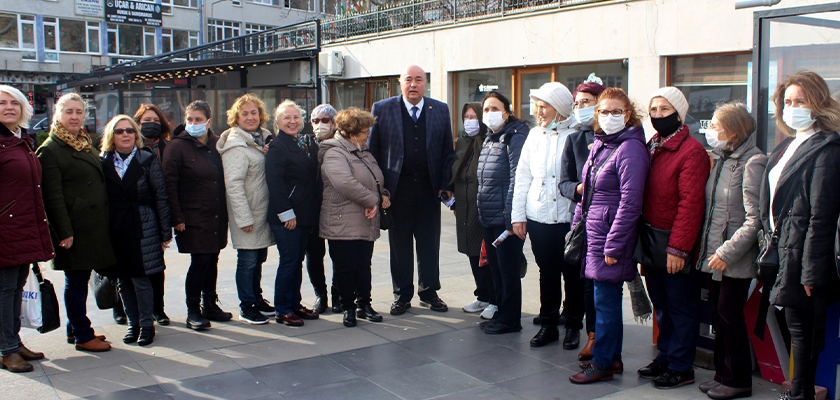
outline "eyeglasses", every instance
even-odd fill
[[[574,104],[575,107],[586,107],[590,104],[592,104],[596,102],[594,100],[586,99],[584,98],[579,101],[575,101]]]
[[[325,117],[321,118],[313,118],[310,122],[314,124],[319,122],[327,124],[331,122],[332,120],[332,118],[328,117]]]
[[[626,112],[626,110],[619,109],[615,109],[613,110],[599,110],[597,111],[599,115],[605,116],[609,115],[618,116],[624,115]]]
[[[116,128],[118,129],[114,129],[114,134],[119,135],[124,134],[122,133],[132,134],[132,135],[136,133],[137,132],[135,128]]]

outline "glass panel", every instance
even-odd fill
[[[56,27],[52,25],[44,25],[45,47],[46,50],[57,50],[56,39]]]
[[[188,31],[178,30],[173,30],[173,46],[174,50],[180,50],[189,47]]]
[[[92,53],[100,53],[99,46],[99,29],[94,29],[88,28],[88,51]]]
[[[766,105],[762,105],[758,112],[767,114],[766,124],[762,128],[767,131],[766,152],[772,150],[784,137],[783,131],[778,130],[775,123],[775,106],[772,102],[772,97],[779,83],[787,77],[801,70],[809,70],[821,75],[828,85],[831,93],[836,97],[840,87],[840,50],[840,12],[817,13],[771,19],[769,25],[769,43],[760,50],[768,52],[761,57],[768,62],[760,67],[764,69],[761,89],[768,94],[762,97],[770,100]]]
[[[364,80],[344,80],[335,82],[334,87],[334,97],[332,105],[337,109],[340,110],[350,107],[356,107],[364,109],[366,104],[365,99],[366,89]]]
[[[80,33],[85,31],[87,29],[84,21],[79,21],[62,19],[60,22],[60,35],[61,51],[81,52],[86,52],[87,49],[85,41],[86,37]]]
[[[35,49],[34,23],[22,23],[21,28],[22,40],[21,47],[27,49]]]
[[[701,143],[706,144],[705,135],[699,130],[707,127],[714,113],[717,104],[733,101],[748,102],[748,71],[753,56],[747,53],[737,55],[719,55],[692,57],[678,57],[669,59],[670,74],[673,80],[670,84],[681,89],[689,103],[689,108],[685,123],[689,126],[690,133]]]
[[[370,103],[371,105],[376,102],[385,99],[389,97],[388,86],[388,81],[371,81],[367,83],[369,84],[371,96]]]
[[[144,36],[142,27],[129,25],[118,25],[119,35],[119,54],[130,55],[142,55],[142,41]]]
[[[536,72],[534,73],[524,73],[520,74],[520,79],[518,91],[519,96],[520,108],[518,111],[514,111],[517,117],[532,124],[537,123],[534,116],[535,108],[535,104],[529,95],[551,79],[551,72]]]
[[[0,14],[0,47],[5,48],[18,48],[18,24],[16,15],[10,14]]]
[[[108,33],[108,53],[111,54],[117,54],[117,33],[109,30]]]
[[[596,63],[565,65],[561,65],[556,68],[556,77],[557,81],[562,83],[572,92],[580,84],[588,78],[591,73],[593,73],[602,80],[603,84],[607,87],[620,87],[627,92],[628,72],[627,68],[622,65],[622,62],[608,62],[604,63]]]
[[[509,98],[512,90],[512,69],[501,69],[495,70],[460,72],[457,75],[457,103],[450,106],[455,112],[456,118],[460,118],[460,111],[465,103],[470,102],[481,102],[486,93],[490,91],[495,90]],[[461,125],[461,121],[458,121],[457,127]]]
[[[154,55],[155,53],[155,36],[153,35],[146,34],[145,36],[144,34],[145,50],[145,55]]]

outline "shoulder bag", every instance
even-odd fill
[[[39,284],[41,305],[41,318],[42,316],[41,326],[36,328],[39,333],[47,333],[60,327],[59,307],[57,298],[54,287],[50,281],[43,278],[39,267],[37,263],[32,263],[32,271],[37,279]]]
[[[567,263],[575,265],[579,265],[582,259],[585,245],[586,233],[586,222],[589,209],[595,189],[595,184],[600,173],[604,167],[610,160],[613,154],[621,145],[617,145],[612,149],[604,162],[597,169],[592,179],[591,189],[585,199],[582,208],[583,212],[581,218],[566,235],[565,239],[564,258]],[[593,164],[597,155],[593,157]],[[589,173],[587,173],[587,181],[589,177]]]
[[[362,163],[368,170],[371,174],[376,184],[379,197],[378,210],[379,208],[379,222],[381,230],[387,230],[393,226],[393,222],[392,215],[389,210],[382,207],[382,200],[381,186],[379,181],[376,176],[371,169],[360,155],[356,153],[353,153]]]

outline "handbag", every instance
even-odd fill
[[[54,287],[50,281],[43,278],[39,267],[37,263],[32,263],[32,271],[38,281],[40,293],[41,317],[41,326],[36,328],[38,332],[43,334],[53,331],[61,326],[60,320],[58,300],[55,291]]]
[[[652,270],[667,271],[667,254],[666,250],[669,242],[671,231],[657,228],[642,220],[639,225],[635,249],[632,257],[634,261]],[[677,273],[688,274],[691,268],[687,264]]]
[[[779,230],[780,226],[779,222],[781,215],[787,214],[793,195],[789,192],[786,197],[785,202],[777,215],[773,219],[776,224],[775,228],[772,232],[768,233],[762,230],[758,233],[758,238],[759,252],[755,261],[758,268],[758,280],[769,285],[773,285],[780,268],[780,257],[778,249]],[[780,153],[779,158],[781,158],[786,149]],[[770,206],[772,212],[772,202]]]
[[[22,295],[20,319],[22,327],[36,329],[42,326],[42,321],[41,298],[39,282],[32,269],[30,268],[27,280],[23,288]]]
[[[596,181],[598,176],[604,167],[609,161],[619,146],[615,146],[610,152],[605,161],[598,168],[593,176],[591,185],[592,189],[587,195],[584,201],[582,217],[566,235],[565,239],[564,258],[567,263],[574,265],[579,265],[582,259],[586,240],[586,222],[589,208],[594,194]],[[591,167],[587,172],[587,180],[588,180]],[[594,163],[597,154],[592,158]]]
[[[102,310],[111,309],[119,304],[120,300],[115,281],[94,271],[93,275],[90,281],[90,285],[98,308]]]
[[[376,177],[372,170],[364,161],[361,156],[356,153],[352,153],[362,162],[362,164],[366,167],[373,177],[377,187],[377,192],[379,195],[379,202],[378,206],[379,212],[379,224],[381,230],[386,230],[390,229],[393,225],[393,219],[392,215],[389,210],[382,207],[382,195],[379,181]]]

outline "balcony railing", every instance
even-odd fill
[[[438,26],[473,20],[547,10],[600,2],[608,0],[411,0],[393,5],[388,5],[378,10],[350,15],[325,18],[322,22],[322,39],[324,43],[338,42],[358,37]]]

